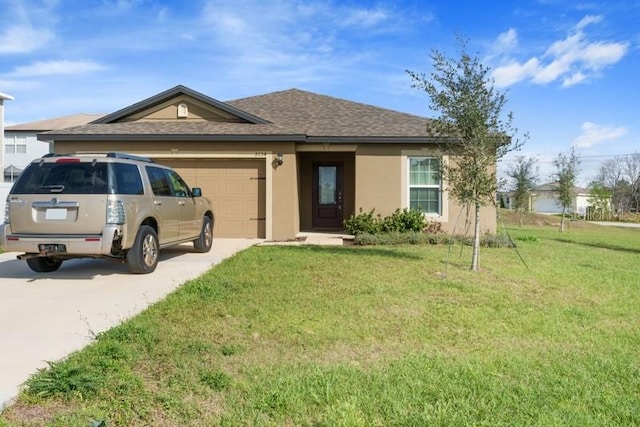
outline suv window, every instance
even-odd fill
[[[67,194],[107,194],[108,186],[107,163],[77,163],[53,163],[31,164],[23,173],[14,186],[12,193],[23,194],[48,194],[52,193]]]
[[[142,180],[137,165],[129,164],[111,163],[112,171],[112,177],[115,177],[114,194],[136,195],[140,195],[144,194],[144,189]]]
[[[174,195],[178,197],[189,197],[190,195],[189,189],[187,185],[181,177],[174,171],[167,171],[173,192]]]
[[[188,186],[182,178],[173,170],[151,166],[147,166],[146,169],[150,179],[153,192],[157,196],[191,197],[191,193]]]
[[[15,184],[12,192],[18,194],[121,194],[140,195],[144,193],[142,180],[137,166],[132,164],[109,163],[67,162],[59,163],[33,163],[26,169]]]
[[[146,168],[154,195],[159,196],[171,196],[172,194],[170,184],[168,179],[164,171],[164,169],[156,167],[146,167]]]

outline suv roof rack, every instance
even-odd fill
[[[156,163],[153,159],[147,157],[141,156],[120,152],[110,152],[106,154],[106,157],[111,158],[139,161],[151,163]],[[42,158],[63,157],[88,156],[92,154],[56,153],[47,153],[42,156]]]
[[[155,163],[152,159],[147,157],[134,155],[126,153],[118,152],[111,152],[107,153],[106,157],[113,158],[140,161],[151,163]]]

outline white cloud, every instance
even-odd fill
[[[368,28],[373,27],[385,21],[388,17],[387,13],[385,11],[378,9],[374,10],[364,9],[352,9],[347,11],[342,23],[345,26]]]
[[[98,63],[91,61],[76,61],[60,60],[58,61],[39,61],[29,65],[16,67],[11,74],[14,76],[27,77],[55,75],[79,74],[104,70],[104,66]]]
[[[500,34],[494,44],[493,49],[498,52],[510,51],[517,46],[518,42],[518,37],[517,30],[511,28],[505,32]]]
[[[382,34],[401,31],[399,12],[385,7],[360,7],[348,6],[338,2],[300,2],[293,0],[282,0],[275,2],[224,0],[208,0],[203,6],[201,18],[204,22],[198,40],[218,47],[210,61],[224,66],[217,67],[218,73],[246,83],[244,87],[254,85],[262,91],[271,89],[265,78],[277,88],[305,85],[310,82],[322,80],[329,81],[333,75],[341,75],[381,53],[372,49],[362,48],[361,39],[369,37],[378,37]],[[358,50],[354,54],[353,43],[358,43]]]
[[[587,15],[576,25],[576,29],[580,30],[592,23],[598,23],[602,21],[602,17],[598,15]]]
[[[586,122],[582,124],[581,129],[582,133],[574,139],[573,144],[574,146],[582,148],[588,148],[606,142],[612,142],[624,136],[629,132],[625,127],[611,127],[603,126],[590,122]]]
[[[44,47],[56,37],[53,30],[57,17],[55,10],[58,0],[3,0],[0,14],[3,24],[0,28],[0,54],[21,54],[33,52]]]
[[[618,62],[625,56],[629,48],[629,42],[616,42],[590,41],[584,31],[586,26],[603,21],[601,16],[586,16],[573,28],[571,33],[564,39],[556,41],[551,45],[541,57],[534,57],[521,62],[507,56],[503,54],[502,65],[494,68],[493,73],[497,86],[504,87],[523,81],[528,80],[536,84],[548,84],[558,80],[562,81],[562,87],[569,87],[599,76],[601,70]],[[500,34],[495,42],[495,46],[502,46],[513,47],[517,41],[517,34],[514,29],[507,32]]]
[[[13,25],[7,27],[0,35],[0,54],[9,54],[28,53],[36,50],[44,46],[54,38],[54,34],[45,28],[41,28],[35,29],[28,25]]]
[[[502,87],[510,86],[516,83],[529,78],[537,73],[540,64],[536,58],[532,58],[525,63],[521,64],[515,61],[500,67],[493,71],[493,77],[495,80],[497,86]]]

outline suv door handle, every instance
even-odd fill
[[[181,206],[184,206],[185,204],[185,202],[184,201],[180,201],[177,203]]]
[[[154,205],[158,206],[162,205],[162,202],[158,200],[154,200]]]

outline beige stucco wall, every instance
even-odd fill
[[[227,112],[212,107],[186,95],[182,95],[166,101],[152,108],[147,109],[122,119],[122,121],[167,121],[171,120],[182,121],[212,121],[235,122],[241,122],[242,120]],[[187,109],[187,117],[181,117],[178,113],[179,104],[184,104]]]
[[[356,153],[355,167],[356,187],[355,208],[357,213],[361,208],[365,213],[373,209],[383,216],[389,215],[399,208],[408,208],[408,156],[427,156],[443,157],[442,151],[434,146],[396,145],[365,145],[359,144]],[[466,229],[473,230],[473,209],[468,210],[446,195],[446,182],[443,200],[442,216],[430,217],[430,220],[440,222],[444,231],[464,234]],[[494,206],[489,206],[481,208],[481,232],[496,233],[496,211]],[[448,161],[446,154],[443,161]]]

